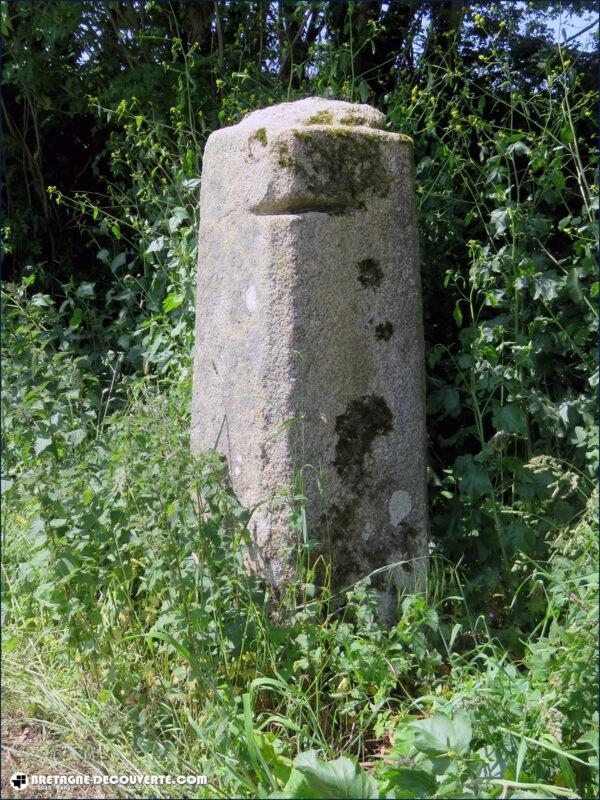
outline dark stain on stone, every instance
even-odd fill
[[[334,503],[329,508],[327,515],[323,515],[322,524],[326,519],[331,549],[332,563],[340,565],[341,569],[340,574],[345,570],[347,575],[349,559],[355,565],[367,563],[387,563],[389,559],[389,545],[382,532],[374,534],[365,540],[361,535],[362,527],[357,527],[356,517],[360,503],[360,497],[355,493],[339,505]],[[374,585],[378,585],[378,579],[374,579]],[[333,579],[339,585],[335,575]]]
[[[394,330],[394,326],[389,320],[384,323],[378,324],[375,329],[376,338],[380,340],[387,341],[392,337]]]
[[[367,258],[358,263],[358,280],[364,288],[374,288],[379,287],[384,276],[384,272],[378,262],[372,258]]]
[[[340,507],[336,504],[332,504],[329,511],[329,522],[331,531],[336,539],[341,535],[348,534],[353,522],[355,513],[354,503],[349,503]]]
[[[337,439],[334,464],[339,474],[345,481],[356,484],[362,479],[364,468],[364,459],[371,451],[373,442],[376,437],[389,434],[393,429],[393,415],[384,398],[376,395],[365,395],[352,401],[345,412],[337,417],[335,427]]]
[[[403,523],[400,527],[400,531],[405,549],[408,563],[403,564],[403,570],[409,574],[413,572],[414,568],[413,560],[417,558],[418,554],[417,543],[417,531],[413,526]]]

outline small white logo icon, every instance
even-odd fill
[[[14,773],[10,778],[10,783],[13,788],[20,791],[25,788],[28,784],[28,778],[26,774],[22,773]]]

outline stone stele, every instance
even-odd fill
[[[242,503],[251,510],[252,568],[277,587],[293,578],[297,544],[307,537],[322,543],[322,551],[331,561],[335,587],[343,587],[374,572],[389,616],[395,593],[390,585],[414,587],[426,572],[427,539],[423,331],[415,207],[412,145],[409,138],[384,130],[385,117],[370,106],[312,98],[252,112],[237,125],[214,132],[207,141],[202,174],[196,335],[191,440],[193,452],[216,449],[227,457],[232,485]],[[303,511],[290,498],[305,495]]]

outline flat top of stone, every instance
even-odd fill
[[[385,115],[371,106],[364,104],[354,104],[342,101],[329,100],[324,98],[314,97],[292,102],[288,102],[264,108],[250,113],[239,123],[238,127],[277,129],[287,129],[300,126],[323,125],[336,125],[363,126],[378,129],[385,129]]]

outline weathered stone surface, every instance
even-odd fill
[[[426,570],[427,540],[423,342],[411,141],[384,130],[384,116],[371,107],[314,98],[252,112],[238,125],[212,133],[206,145],[202,177],[195,363],[192,414],[192,450],[217,448],[228,458],[233,485],[243,503],[253,510],[254,567],[276,586],[291,578],[297,532],[289,525],[289,504],[276,501],[280,487],[304,491],[309,536],[323,542],[324,553],[332,555],[336,585],[347,584],[391,563],[407,561],[391,573],[396,584],[411,583]]]

